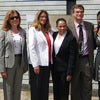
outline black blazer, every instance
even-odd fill
[[[78,48],[77,50],[77,45],[75,37],[74,37],[69,29],[68,28],[67,33],[63,41],[59,50],[57,54],[55,54],[54,46],[53,49],[53,70],[56,71],[63,72],[61,71],[66,71],[66,75],[67,74],[71,75],[72,73],[72,71],[75,66],[75,59],[77,52]],[[59,32],[55,32],[54,31],[53,36],[54,42],[56,38],[56,37],[58,33]]]

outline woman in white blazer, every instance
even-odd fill
[[[20,26],[21,19],[20,16],[19,12],[15,10],[9,10],[6,14],[4,20],[0,33],[0,70],[3,80],[4,97],[4,100],[20,100],[21,90],[22,81],[23,73],[27,71],[28,67],[27,55],[26,38],[26,34],[25,30],[23,30]]]
[[[29,30],[28,37],[28,45],[29,49],[28,47],[29,57],[29,68],[30,84],[31,96],[31,100],[48,100],[48,96],[49,82],[50,69],[50,65],[52,62],[52,48],[53,40],[51,34],[52,34],[51,29],[50,22],[49,24],[49,19],[47,11],[43,10],[41,10],[37,12],[34,20],[32,25]]]

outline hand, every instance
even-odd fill
[[[72,77],[71,75],[67,75],[66,79],[67,81],[71,81]]]
[[[6,72],[2,72],[1,74],[2,78],[7,78],[7,73]]]
[[[37,67],[34,67],[34,72],[35,74],[39,74],[40,70],[39,66],[35,66]]]

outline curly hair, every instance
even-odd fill
[[[18,30],[22,28],[20,27],[21,19],[19,12],[16,10],[9,10],[6,14],[4,20],[4,21],[1,28],[2,30],[7,31],[11,29],[10,18],[11,15],[15,13],[17,13],[17,14],[19,18],[19,22],[18,27],[17,25]]]

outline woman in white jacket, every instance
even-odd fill
[[[30,84],[31,96],[31,100],[48,100],[49,83],[50,67],[50,66],[52,62],[52,48],[53,40],[51,34],[52,34],[51,27],[49,21],[49,19],[47,11],[43,10],[41,10],[37,12],[34,20],[32,25],[29,30],[28,38],[29,56],[29,68]]]

